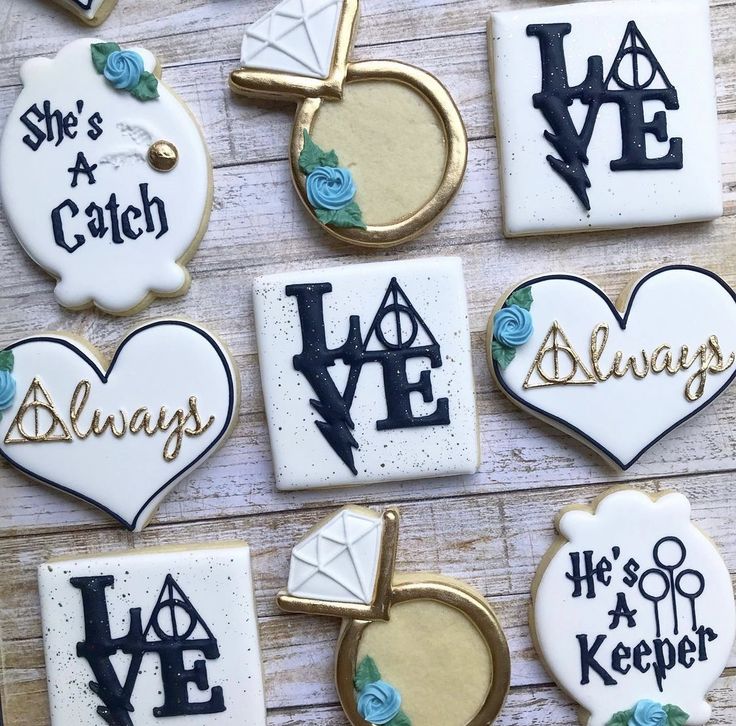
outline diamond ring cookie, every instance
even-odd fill
[[[714,543],[691,522],[691,506],[685,496],[671,492],[650,496],[634,489],[612,489],[589,506],[574,506],[563,509],[557,520],[558,539],[543,558],[532,587],[531,627],[535,646],[557,684],[582,707],[580,722],[586,726],[628,726],[643,724],[662,726],[701,726],[709,721],[712,708],[704,698],[727,665],[736,632],[736,614],[731,576]]]
[[[231,73],[230,86],[235,93],[264,98],[287,98],[299,102],[290,145],[291,171],[299,197],[313,218],[329,233],[345,241],[359,245],[385,247],[413,239],[432,223],[451,201],[463,178],[467,160],[467,137],[460,113],[445,87],[426,71],[395,61],[354,62],[350,58],[359,12],[359,0],[284,0],[271,11],[247,28],[242,46],[241,67]]]
[[[59,5],[80,19],[86,24],[92,26],[100,25],[108,16],[116,4],[118,0],[53,0]]]
[[[34,58],[21,67],[23,88],[11,112],[0,141],[0,196],[8,221],[27,254],[56,280],[55,296],[65,308],[80,309],[92,306],[113,314],[128,314],[143,308],[155,298],[180,295],[189,290],[190,278],[186,265],[195,252],[208,224],[212,197],[212,174],[208,152],[197,122],[176,94],[160,79],[161,71],[155,56],[143,49],[123,49],[118,44],[86,39],[70,42],[53,58]]]
[[[512,402],[587,444],[615,466],[627,470],[655,443],[710,404],[727,389],[736,377],[736,292],[713,272],[692,266],[674,265],[651,271],[626,290],[615,306],[600,288],[583,278],[565,274],[544,275],[521,282],[501,298],[489,320],[486,345],[489,365],[495,381]]]
[[[266,726],[261,660],[248,545],[241,541],[147,549],[49,561],[39,566],[38,577],[51,722],[52,726],[107,724],[111,726],[159,726],[166,722],[184,726]]]
[[[293,549],[287,588],[278,595],[278,604],[284,611],[340,617],[344,619],[336,655],[336,685],[342,706],[352,726],[380,724],[391,726],[482,726],[492,723],[501,709],[510,683],[510,661],[507,641],[495,614],[481,594],[463,583],[437,574],[394,575],[399,519],[398,510],[388,509],[382,515],[367,508],[348,506],[340,510],[307,534]]]
[[[512,236],[659,225],[709,220],[719,217],[723,211],[716,98],[708,0],[618,0],[607,2],[583,2],[493,13],[488,27],[505,233]]]
[[[336,486],[474,473],[478,468],[480,456],[467,306],[461,260],[457,258],[430,258],[408,261],[362,264],[324,270],[285,273],[261,277],[254,282],[254,308],[261,377],[277,487],[283,490]]]
[[[236,423],[239,406],[239,381],[235,364],[223,344],[204,328],[182,320],[158,320],[141,325],[124,337],[110,363],[87,343],[71,335],[47,333],[30,336],[0,352],[0,456],[28,476],[99,507],[130,530],[141,531],[174,485],[211,455],[223,443]]]

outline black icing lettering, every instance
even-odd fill
[[[656,638],[653,642],[655,659],[653,668],[659,691],[663,692],[663,683],[667,676],[667,672],[673,668],[677,661],[675,648],[669,639],[665,638],[664,639]]]
[[[706,644],[716,639],[719,636],[709,627],[700,626],[695,632],[698,637],[698,661],[706,661],[708,658]]]
[[[624,592],[619,592],[617,595],[616,607],[607,614],[612,617],[612,621],[608,628],[612,630],[619,626],[621,618],[625,618],[627,622],[627,627],[632,628],[636,626],[635,616],[638,611],[630,609]]]
[[[168,231],[167,219],[164,202],[159,198],[155,196],[149,200],[148,191],[148,183],[141,183],[139,187],[141,195],[146,224],[146,231],[150,233],[156,230],[156,226],[153,219],[152,208],[155,204],[159,220],[160,230],[156,236],[157,240]]]
[[[57,147],[63,140],[64,136],[71,138],[76,138],[77,134],[76,130],[72,132],[70,129],[74,129],[78,124],[78,117],[73,113],[71,112],[65,115],[62,122],[63,128],[63,133],[57,143]]]
[[[646,673],[650,668],[651,664],[647,662],[644,662],[644,658],[652,654],[652,649],[643,639],[633,648],[633,663],[636,670],[642,673]]]
[[[90,219],[87,225],[91,235],[96,238],[103,238],[109,229],[105,224],[104,211],[100,206],[91,202],[85,210],[85,213]]]
[[[85,239],[83,235],[75,234],[74,237],[76,243],[70,246],[66,241],[64,231],[64,227],[61,214],[64,209],[68,209],[70,214],[68,215],[72,218],[76,217],[79,212],[77,205],[71,199],[67,199],[51,211],[51,217],[54,240],[56,244],[72,254],[75,251],[85,243]]]
[[[423,370],[415,382],[410,382],[407,375],[407,361],[418,358],[427,359],[432,369],[442,366],[440,346],[427,325],[413,306],[396,279],[392,278],[364,341],[362,337],[359,316],[349,316],[347,339],[340,347],[331,349],[327,346],[322,297],[332,291],[331,283],[299,284],[286,286],[286,295],[296,298],[302,336],[302,351],[293,358],[293,367],[305,376],[318,398],[310,402],[322,419],[315,422],[321,433],[339,458],[346,464],[353,474],[357,474],[353,450],[359,447],[353,435],[354,424],[349,413],[363,365],[373,363],[381,364],[387,416],[375,422],[377,431],[450,424],[450,407],[448,398],[437,398],[434,412],[420,416],[415,415],[411,405],[411,393],[419,393],[426,404],[434,400],[430,370]],[[347,384],[341,392],[328,372],[338,359],[350,367]],[[420,331],[425,340],[423,345],[415,344]]]
[[[88,121],[89,129],[86,133],[90,139],[95,140],[101,136],[103,132],[102,125],[103,119],[99,112],[95,112],[89,117]]]
[[[122,244],[124,241],[120,234],[118,218],[118,207],[116,195],[113,192],[104,208],[109,212],[109,217],[112,234],[112,240],[114,244]]]
[[[21,140],[34,151],[38,149],[46,138],[44,131],[31,119],[31,115],[35,115],[36,121],[41,121],[45,118],[35,103],[20,116],[20,120],[26,128],[30,131],[32,135],[26,134]]]
[[[572,597],[580,597],[582,593],[582,583],[586,584],[586,599],[592,599],[596,597],[595,584],[596,580],[605,586],[609,586],[611,579],[609,574],[612,569],[612,563],[605,557],[601,558],[594,567],[593,560],[593,550],[583,551],[583,562],[584,572],[582,571],[579,552],[570,552],[572,572],[565,573],[565,577],[574,583]]]
[[[631,669],[633,665],[624,663],[631,657],[631,648],[626,646],[622,643],[619,643],[613,651],[612,658],[612,670],[624,675],[626,675]]]
[[[133,231],[130,220],[131,214],[134,220],[140,218],[142,214],[140,210],[131,204],[121,215],[121,223],[123,234],[130,239],[137,239],[143,232],[143,230],[139,225],[136,231]]]
[[[651,91],[636,100],[625,97],[618,97],[622,130],[622,155],[620,159],[610,161],[611,171],[683,169],[683,142],[681,138],[670,138],[668,154],[658,158],[648,158],[646,151],[646,134],[652,134],[660,143],[668,140],[666,114],[662,111],[655,112],[652,121],[644,121],[643,102],[649,100],[662,101],[668,110],[678,109],[677,93],[674,88]]]
[[[78,178],[79,174],[86,175],[88,183],[91,185],[96,183],[93,171],[97,168],[97,164],[89,164],[83,152],[79,151],[77,154],[75,164],[70,168],[66,170],[73,175],[71,187],[76,187],[78,183]]]
[[[678,662],[684,667],[689,669],[695,662],[695,658],[687,656],[697,651],[697,647],[693,641],[689,637],[685,636],[680,642],[678,646]]]
[[[640,566],[637,561],[632,558],[627,561],[623,568],[626,575],[623,579],[624,584],[629,587],[633,587],[636,583],[638,579],[638,575],[636,574],[639,570]]]
[[[596,672],[606,686],[616,685],[617,681],[610,675],[596,659],[595,656],[608,637],[602,634],[597,636],[591,648],[588,644],[588,635],[579,633],[576,637],[578,641],[580,650],[581,676],[581,685],[587,685],[590,681],[590,671]]]
[[[147,625],[142,627],[141,607],[132,607],[129,611],[130,624],[126,636],[112,638],[106,596],[107,588],[114,588],[114,576],[72,577],[70,583],[81,592],[85,626],[85,639],[77,644],[77,656],[86,659],[95,677],[89,686],[104,705],[96,707],[97,713],[109,726],[133,726],[131,715],[136,711],[134,693],[145,653],[156,653],[160,662],[159,674],[164,704],[151,709],[155,718],[219,713],[226,710],[223,687],[209,685],[205,659],[196,660],[190,670],[184,667],[184,653],[191,650],[201,653],[207,661],[220,658],[218,642],[204,620],[171,575],[167,575]],[[120,651],[130,656],[128,670],[122,683],[110,658]],[[189,625],[184,633],[178,632],[177,622],[172,613],[175,608],[188,615]],[[209,699],[192,701],[189,695],[189,683],[201,691],[209,691]],[[163,612],[171,614],[170,620],[160,619]],[[201,632],[201,637],[193,637],[194,631]]]
[[[660,101],[667,110],[677,110],[679,106],[677,91],[667,77],[664,70],[634,21],[630,21],[608,74],[604,77],[602,56],[594,55],[588,58],[586,76],[579,85],[569,86],[563,38],[573,31],[570,23],[533,24],[526,28],[527,35],[538,39],[541,59],[542,87],[532,98],[533,105],[542,113],[550,128],[543,135],[558,156],[548,155],[547,160],[552,169],[564,180],[587,210],[591,208],[587,190],[592,186],[585,167],[589,164],[588,150],[602,104],[615,103],[619,109],[622,153],[620,158],[610,162],[611,171],[683,169],[683,142],[681,138],[671,138],[668,153],[660,158],[648,158],[646,151],[646,138],[650,133],[660,142],[668,141],[665,111],[656,112],[651,121],[645,120],[644,104],[649,101]],[[588,107],[581,130],[576,127],[572,115],[571,106],[576,100]],[[632,55],[632,77],[622,77],[622,60]],[[641,77],[646,67],[650,72],[649,77]]]
[[[442,363],[439,349],[429,346],[422,348],[390,351],[381,359],[386,395],[387,417],[376,422],[376,429],[381,430],[440,425],[446,425],[450,423],[448,398],[437,399],[435,412],[417,418],[412,412],[410,396],[411,392],[420,392],[425,403],[432,402],[433,396],[429,370],[421,371],[418,382],[412,383],[407,380],[406,364],[409,359],[421,357],[429,359],[432,368],[440,367]]]

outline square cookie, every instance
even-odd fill
[[[488,29],[506,236],[513,236],[660,225],[713,219],[723,214],[714,76],[708,0],[616,0],[493,13]]]
[[[461,260],[454,258],[432,258],[409,261],[363,264],[325,270],[286,273],[258,278],[254,284],[254,305],[261,374],[277,487],[283,490],[359,484],[381,481],[473,473],[480,462],[467,306]]]
[[[185,726],[266,726],[261,659],[251,577],[249,546],[239,541],[201,546],[162,548],[106,554],[78,559],[53,560],[39,566],[38,575],[51,719],[53,726],[112,724],[116,726],[160,726],[163,722]]]

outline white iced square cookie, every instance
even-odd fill
[[[467,307],[461,260],[454,258],[431,258],[411,261],[364,264],[331,269],[280,274],[259,278],[254,284],[254,304],[261,373],[277,488],[297,489],[471,473],[478,469],[479,453]]]
[[[52,726],[111,724],[115,726],[152,726],[166,723],[184,726],[264,726],[266,722],[262,670],[252,584],[249,547],[240,541],[215,544],[112,553],[80,559],[49,561],[38,568],[38,579]]]
[[[89,26],[96,26],[102,23],[108,16],[117,2],[117,0],[55,0],[56,3],[80,19]]]
[[[493,13],[488,28],[506,235],[511,236],[658,225],[715,219],[723,213],[714,79],[708,0],[615,0]]]

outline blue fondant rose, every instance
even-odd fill
[[[8,409],[11,405],[14,399],[16,391],[16,383],[12,374],[6,370],[0,370],[0,411]]]
[[[532,317],[529,311],[517,305],[513,304],[498,311],[494,316],[493,333],[496,340],[503,345],[514,348],[524,344],[529,340],[533,333]]]
[[[629,719],[628,726],[667,726],[669,722],[669,717],[662,705],[654,701],[645,698],[637,703],[632,714]]]
[[[321,166],[314,169],[307,177],[306,182],[307,196],[310,203],[314,208],[337,210],[342,208],[352,201],[356,193],[356,187],[351,173],[348,169],[340,167],[333,167]]]
[[[107,58],[103,72],[104,76],[116,89],[123,90],[131,90],[137,86],[144,72],[144,63],[140,54],[134,51],[125,50],[111,52]]]
[[[365,720],[371,723],[380,725],[389,723],[399,712],[401,705],[401,696],[395,688],[381,679],[367,685],[360,693],[357,703],[357,707],[360,714]]]

